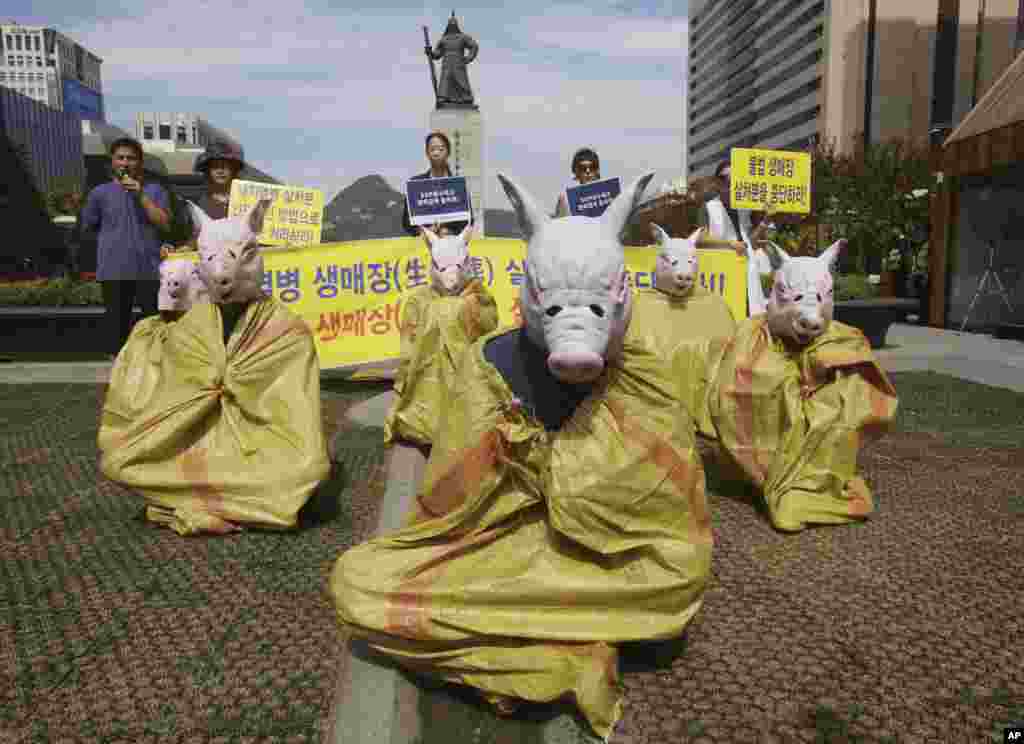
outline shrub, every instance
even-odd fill
[[[97,282],[85,282],[72,279],[63,278],[53,280],[0,284],[0,305],[41,306],[103,306],[101,289]]]

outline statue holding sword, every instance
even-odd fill
[[[453,11],[445,31],[435,46],[431,46],[427,29],[423,26],[425,45],[425,52],[429,61],[437,108],[460,107],[478,108],[474,102],[473,93],[468,80],[467,65],[475,59],[478,53],[478,46],[474,39],[462,32],[459,27]],[[437,79],[434,64],[435,60],[442,60],[440,80]]]

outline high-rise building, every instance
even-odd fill
[[[0,23],[0,86],[6,87],[55,109],[79,115],[82,119],[103,121],[104,117],[101,71],[102,59],[53,28],[12,23]]]
[[[690,0],[690,15],[685,167],[688,178],[710,174],[734,146],[801,150],[814,141],[831,141],[842,151],[850,151],[861,135],[874,142],[897,138],[924,139],[935,125],[947,128],[960,121],[1013,59],[1020,0],[786,0]],[[952,98],[950,121],[934,122],[934,99]],[[953,23],[950,49],[938,42],[940,6],[946,23]],[[936,63],[941,74],[952,69],[951,79],[935,84]]]

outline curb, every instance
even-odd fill
[[[338,684],[334,704],[334,713],[328,739],[333,744],[408,744],[419,736],[418,690],[397,668],[378,658],[363,644],[354,642],[342,649]],[[387,456],[387,480],[375,536],[399,529],[406,514],[411,510],[426,462],[422,453],[414,447],[394,444]],[[394,398],[394,392],[388,391],[352,407],[345,414],[346,421],[363,426],[381,426]]]

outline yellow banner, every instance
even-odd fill
[[[231,188],[228,217],[245,214],[260,198],[271,198],[275,200],[265,215],[264,225],[258,241],[265,245],[301,245],[318,244],[321,238],[324,198],[321,190],[240,180],[234,180]]]
[[[265,270],[263,287],[304,319],[314,333],[322,370],[398,359],[400,349],[398,327],[403,296],[430,282],[430,258],[425,243],[419,238],[397,238],[286,248],[267,248],[263,251]],[[526,245],[517,239],[479,238],[469,244],[474,268],[497,302],[501,326],[520,325],[519,299]],[[729,250],[699,250],[701,285],[723,296],[737,320],[746,317],[746,259]],[[639,291],[650,291],[656,255],[656,247],[626,248],[627,267],[632,285]],[[174,255],[195,260],[195,253]]]
[[[735,209],[762,210],[770,209],[780,213],[809,213],[811,206],[811,156],[807,153],[776,150],[741,148],[732,148],[731,153],[731,204]]]

